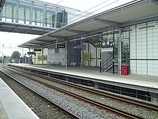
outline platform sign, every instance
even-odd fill
[[[86,48],[87,47],[83,44],[74,44],[74,45],[73,49],[76,50],[85,50]]]
[[[41,51],[41,49],[34,49],[34,51]]]
[[[114,45],[113,41],[107,41],[107,45],[111,47]]]
[[[47,55],[43,55],[43,58],[40,54],[38,57],[38,61],[42,61],[43,59],[43,61],[47,60]]]
[[[34,52],[27,52],[28,55],[36,55],[36,53]]]
[[[86,52],[83,56],[83,60],[86,61],[90,61],[91,59],[91,54],[87,53]]]
[[[65,44],[58,44],[57,43],[56,48],[65,48]]]
[[[104,52],[109,52],[113,51],[113,48],[109,47],[111,48],[102,48],[101,51]]]

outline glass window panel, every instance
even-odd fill
[[[17,7],[15,5],[13,8],[14,11],[13,18],[16,19],[16,11]]]
[[[32,19],[33,22],[35,22],[35,10],[33,10]]]
[[[6,5],[4,5],[2,12],[3,17],[5,17]]]
[[[26,21],[29,21],[30,17],[30,9],[26,9]]]
[[[20,8],[19,11],[19,20],[24,20],[24,8]]]
[[[52,14],[48,12],[47,13],[47,25],[50,27],[52,27]]]
[[[37,20],[35,20],[39,23],[41,23],[41,11],[37,11]]]
[[[10,5],[6,5],[6,17],[8,18],[12,18],[12,6]]]

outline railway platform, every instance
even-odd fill
[[[38,65],[20,64],[9,64],[20,68],[25,68],[31,70],[35,70],[43,72],[56,74],[56,75],[68,77],[80,79],[91,81],[95,83],[95,87],[97,88],[99,83],[108,85],[126,88],[136,90],[145,91],[150,93],[152,102],[158,104],[158,79],[157,81],[158,77],[156,76],[138,75],[129,74],[131,75],[122,75],[114,74],[103,72],[100,73],[99,68],[95,67],[94,68],[92,67],[69,67],[67,68],[59,66],[45,65]]]
[[[0,119],[39,119],[39,117],[24,103],[11,89],[0,77]]]

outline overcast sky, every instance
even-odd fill
[[[81,11],[92,12],[98,13],[99,12],[103,11],[112,7],[114,7],[130,1],[132,0],[40,0],[43,1],[52,3],[69,7],[81,10]],[[15,45],[16,46],[34,38],[38,36],[34,35],[28,35],[24,34],[10,33],[0,32],[0,56],[2,55],[2,51],[4,55],[10,55],[12,54],[12,50],[9,48],[12,48],[14,52],[14,50],[19,50],[19,49],[15,49]],[[21,54],[22,52],[22,50],[20,49]]]

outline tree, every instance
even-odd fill
[[[18,61],[21,55],[18,51],[14,51],[12,54],[11,58],[14,60],[17,60]]]

